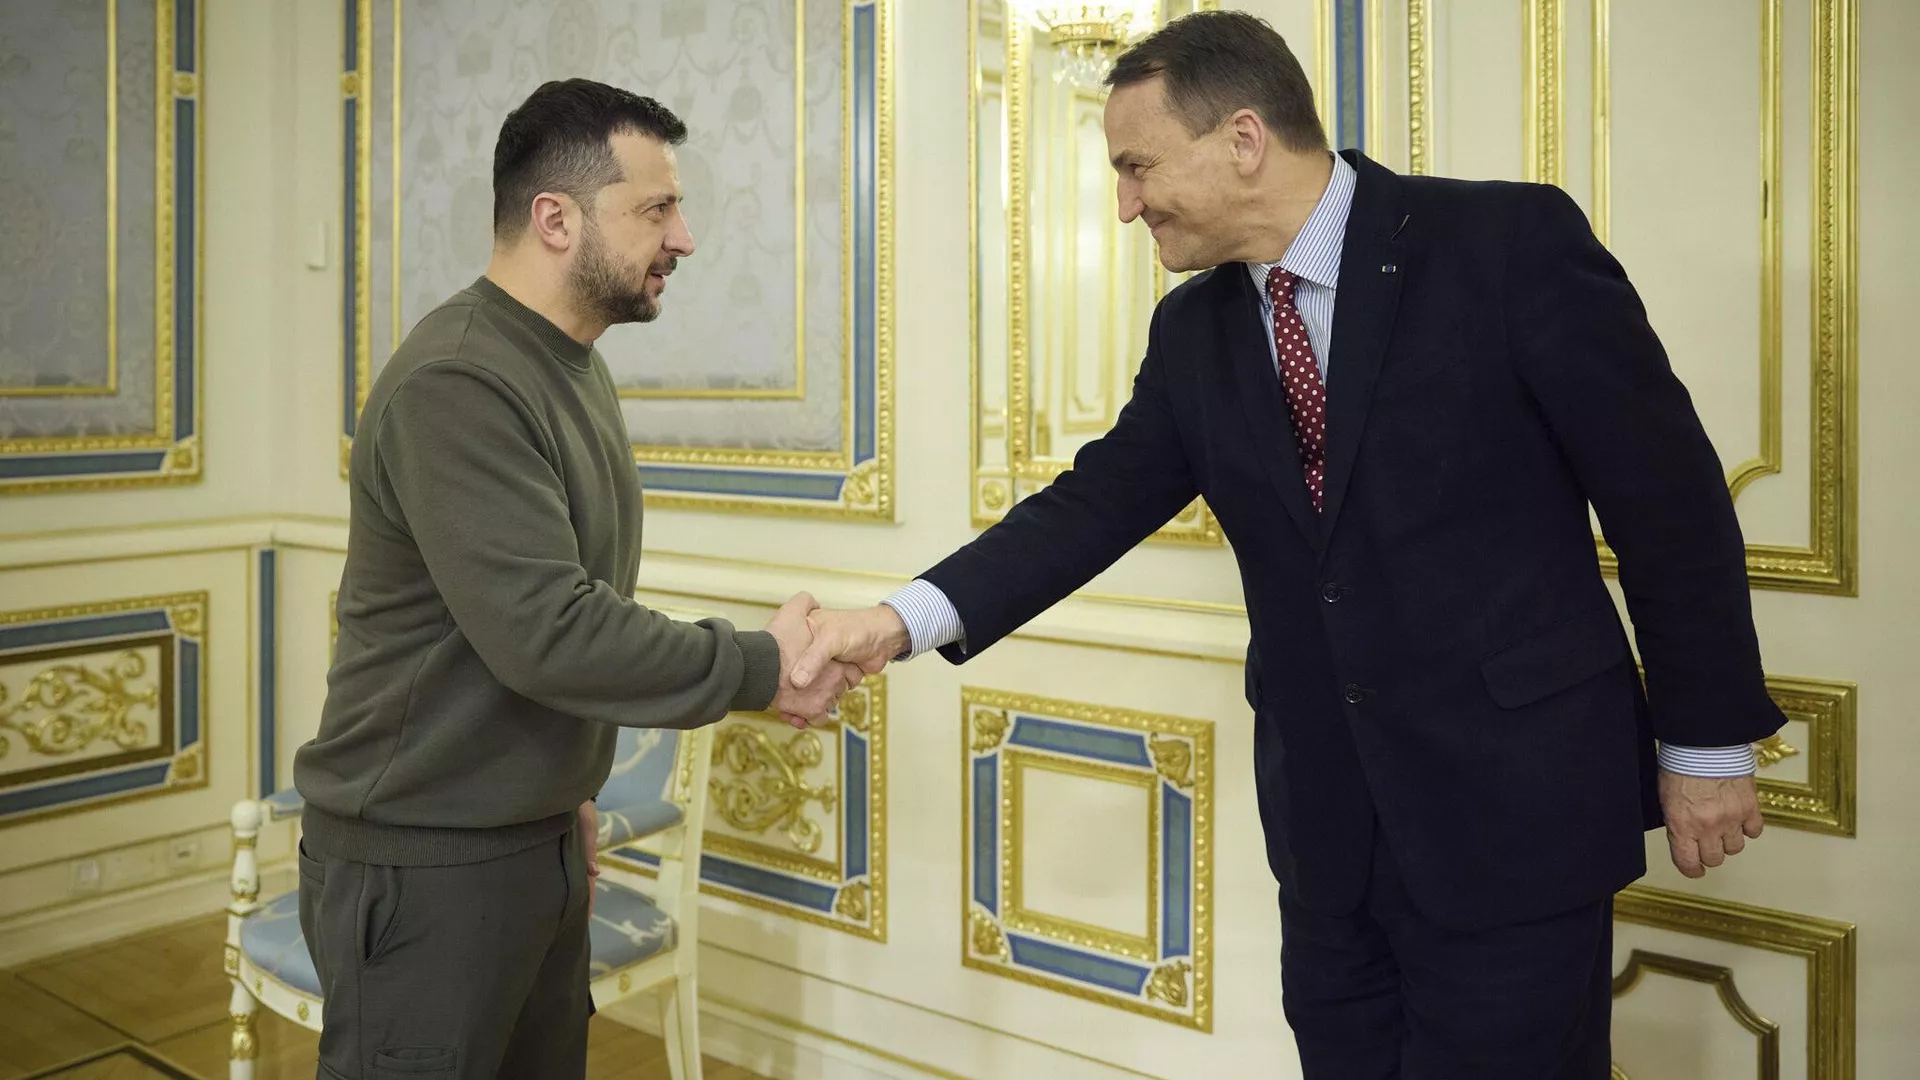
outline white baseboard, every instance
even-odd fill
[[[223,912],[231,900],[229,870],[214,869],[148,886],[44,910],[0,923],[0,969],[19,966],[36,960],[167,925]],[[282,866],[262,870],[262,896],[273,896],[295,887],[294,867]]]
[[[921,1071],[880,1059],[791,1028],[781,1028],[707,1000],[702,1003],[700,1022],[703,1054],[777,1080],[944,1080],[944,1074]],[[656,1036],[660,1035],[659,1010],[652,995],[639,995],[601,1011],[610,1019]]]
[[[1003,1077],[1045,1077],[1049,1080],[1166,1080],[1156,1074],[841,983],[818,979],[731,949],[709,946],[701,950],[701,1037],[705,1054],[777,1080],[998,1080]],[[624,1001],[603,1011],[612,1019],[657,1035],[659,1010],[651,996]]]

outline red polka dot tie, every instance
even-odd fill
[[[1276,266],[1270,272],[1266,283],[1273,305],[1273,331],[1277,349],[1280,376],[1290,410],[1295,441],[1310,498],[1316,511],[1321,510],[1325,457],[1325,392],[1317,361],[1304,324],[1293,300],[1298,276]]]

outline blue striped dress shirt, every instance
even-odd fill
[[[1328,187],[1294,240],[1278,263],[1244,263],[1260,298],[1263,330],[1278,377],[1278,350],[1271,331],[1273,310],[1266,279],[1276,265],[1296,275],[1294,302],[1304,324],[1323,380],[1327,379],[1335,298],[1343,243],[1356,182],[1355,171],[1340,155],[1331,155],[1334,165]],[[900,659],[907,659],[964,639],[964,625],[950,600],[937,586],[917,578],[883,601],[900,615],[910,634],[911,650]],[[1658,748],[1660,766],[1675,773],[1706,777],[1742,776],[1754,772],[1754,755],[1750,745],[1710,748],[1672,746],[1662,743]]]

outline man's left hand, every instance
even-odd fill
[[[1666,823],[1672,861],[1686,878],[1703,878],[1707,869],[1722,865],[1726,857],[1742,852],[1747,840],[1761,836],[1763,826],[1754,777],[1710,778],[1687,776],[1662,770],[1659,774],[1659,794]]]
[[[596,805],[591,799],[579,806],[578,815],[585,858],[589,904],[588,913],[592,913],[596,880],[600,872],[598,861],[598,830]]]

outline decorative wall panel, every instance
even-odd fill
[[[612,328],[598,344],[620,389],[635,456],[653,505],[892,520],[892,120],[890,0],[576,0],[544,6],[497,0],[453,5],[384,0],[344,0],[343,213],[349,225],[343,294],[342,473],[368,387],[408,326],[485,270],[491,246],[491,157],[502,118],[544,80],[580,76],[600,79],[661,100],[690,127],[677,159],[697,249],[677,273],[656,323]]]
[[[1203,1031],[1212,1030],[1212,864],[1213,728],[1209,722],[972,688],[962,692],[963,834],[962,962],[965,966]],[[1106,835],[1090,847],[1087,832],[1095,821]],[[1132,848],[1121,838],[1131,820],[1137,827]],[[1097,847],[1097,859],[1078,857]]]
[[[0,825],[203,785],[207,783],[206,693],[206,593],[194,593],[0,614]]]
[[[870,677],[843,698],[826,722],[800,732],[769,714],[736,715],[722,722],[715,734],[705,844],[701,865],[702,891],[786,916],[878,941],[886,941],[886,676]],[[659,857],[644,841],[607,854],[608,862],[649,874],[658,867]]]
[[[1805,476],[1805,543],[1754,539],[1772,530],[1747,524],[1749,578],[1756,587],[1848,595],[1857,593],[1857,345],[1855,341],[1857,22],[1854,0],[1801,0],[1766,0],[1742,10],[1753,21],[1731,26],[1720,8],[1675,9],[1614,6],[1609,0],[1591,0],[1587,19],[1569,23],[1564,0],[1526,0],[1523,10],[1525,180],[1566,186],[1583,202],[1598,236],[1644,279],[1655,260],[1680,268],[1689,283],[1684,298],[1646,289],[1647,304],[1726,459],[1728,484],[1736,498],[1766,476]],[[1622,219],[1615,204],[1636,180],[1642,207],[1657,199],[1687,199],[1690,184],[1737,208],[1751,202],[1757,242],[1750,267],[1745,243],[1700,245],[1666,219]],[[1747,436],[1713,414],[1733,386],[1711,382],[1750,340],[1759,418],[1755,435]],[[1752,145],[1752,186],[1729,187],[1720,160],[1711,156],[1676,166],[1668,148],[1709,130],[1718,144]],[[1782,425],[1794,408],[1783,395],[1784,359],[1805,366],[1808,430],[1804,460],[1790,460]],[[1720,287],[1734,271],[1752,273],[1759,320],[1752,330],[1728,327]],[[1432,76],[1416,54],[1409,66],[1409,93],[1429,98]],[[1736,66],[1725,43],[1737,35],[1753,39],[1757,64]],[[1571,85],[1569,39],[1584,46],[1589,86]],[[1702,100],[1701,85],[1725,90],[1711,110],[1671,110],[1674,99]],[[1617,62],[1657,77],[1615,87],[1610,73]],[[1805,315],[1792,311],[1785,281],[1804,283]],[[1807,245],[1782,230],[1786,218],[1811,222]],[[1697,84],[1707,55],[1727,68]],[[1597,535],[1604,566],[1617,570],[1614,554]],[[1784,107],[1793,100],[1810,102],[1810,116]],[[1810,48],[1812,65],[1782,60]],[[1736,121],[1750,99],[1755,123]],[[1585,169],[1569,169],[1569,156],[1584,156]],[[1425,13],[1417,5],[1409,14],[1411,28]],[[1711,42],[1713,49],[1689,49],[1689,41]],[[1577,93],[1589,108],[1571,111]],[[1685,264],[1702,259],[1698,273]]]
[[[1789,720],[1786,729],[1755,746],[1759,769],[1757,776],[1760,806],[1768,822],[1790,828],[1848,837],[1856,834],[1857,714],[1856,687],[1850,683],[1769,675],[1767,684],[1770,695]]]
[[[1856,929],[1852,924],[1635,884],[1615,899],[1617,949],[1625,955],[1612,986],[1616,1001],[1613,1038],[1617,1075],[1636,1076],[1635,1059],[1692,1061],[1699,1075],[1753,1075],[1765,1080],[1799,1076],[1812,1080],[1853,1080],[1856,1037],[1855,987]],[[1713,986],[1727,1019],[1717,1034],[1701,1031],[1696,1023],[1673,1024],[1672,1009],[1645,1013],[1634,1007],[1650,982],[1646,975],[1668,976]]]
[[[0,301],[0,493],[195,481],[201,473],[199,362],[199,26],[196,0],[78,0],[0,6]]]
[[[969,6],[973,91],[969,98],[973,337],[972,520],[983,528],[1068,469],[1078,448],[1108,431],[1131,394],[1154,304],[1183,277],[1165,272],[1143,224],[1118,224],[1103,126],[1104,97],[1098,90],[1055,78],[1059,64],[1047,34],[1009,17],[1005,0],[975,0]],[[1218,546],[1223,540],[1219,525],[1198,498],[1153,535],[1160,540]],[[1160,19],[1218,6],[1210,0],[1168,0],[1158,6]]]

